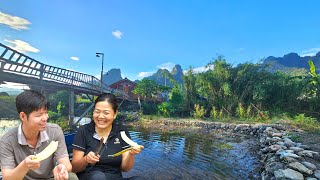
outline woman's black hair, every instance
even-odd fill
[[[18,112],[18,113],[23,112],[27,115],[27,117],[34,111],[44,108],[46,110],[50,109],[49,108],[49,102],[47,98],[39,92],[32,90],[26,90],[20,94],[16,97],[16,108]]]
[[[112,107],[115,113],[118,109],[118,103],[115,95],[110,93],[105,93],[100,95],[99,95],[95,101],[95,105],[99,102],[106,101],[110,104],[111,104]]]

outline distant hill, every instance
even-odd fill
[[[311,60],[313,61],[318,73],[320,73],[320,51],[314,56],[308,56],[302,57],[295,53],[290,53],[281,57],[268,56],[263,62],[263,64],[270,64],[269,71],[274,72],[278,70],[283,71],[291,71],[294,69],[303,70],[301,71],[309,70],[309,66],[308,61]],[[169,75],[176,81],[180,84],[183,84],[183,71],[180,65],[178,64],[170,71],[166,69],[158,69],[157,72],[147,78],[156,82],[157,84],[171,87],[173,86],[168,75]],[[108,73],[103,76],[104,78],[111,77],[108,79],[104,79],[104,83],[105,82],[110,85],[111,84],[122,79],[120,69],[111,69]],[[134,82],[138,84],[139,80],[136,80]]]
[[[290,53],[282,57],[278,57],[270,56],[265,59],[263,63],[264,64],[269,64],[271,65],[269,69],[271,72],[275,72],[276,70],[287,71],[291,69],[302,68],[309,70],[309,66],[308,61],[311,60],[313,61],[315,66],[316,66],[317,72],[320,72],[320,52],[319,52],[314,56],[308,56],[302,57],[300,56],[296,53]]]
[[[1,87],[0,85],[0,93],[6,93],[11,96],[15,96],[19,94],[25,90],[19,89],[10,88],[6,87]]]
[[[158,71],[154,74],[152,76],[146,77],[149,79],[154,81],[158,84],[161,85],[168,86],[172,87],[173,86],[171,82],[170,83],[170,78],[167,76],[170,76],[176,81],[181,84],[183,84],[183,71],[180,65],[179,64],[175,65],[171,72],[170,72],[166,69],[158,69]]]
[[[107,73],[103,74],[103,78],[102,79],[105,84],[109,85],[113,84],[113,83],[123,79],[121,75],[121,70],[116,68],[112,68],[114,69],[110,69]]]

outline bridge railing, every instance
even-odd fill
[[[55,81],[56,82],[78,87],[89,89],[95,91],[101,91],[101,82],[102,86],[103,92],[116,92],[123,95],[125,93],[111,88],[102,82],[94,76],[66,69],[44,64],[36,60],[13,49],[0,43],[0,71],[13,73],[25,76],[28,76],[38,78],[41,80]]]

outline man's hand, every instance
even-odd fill
[[[54,178],[54,180],[68,180],[68,177],[69,179],[67,168],[66,170],[65,165],[61,164],[57,165],[53,170]]]
[[[34,170],[39,168],[40,166],[40,161],[35,158],[37,156],[31,155],[29,156],[27,156],[24,160],[24,162],[27,168],[30,169]]]

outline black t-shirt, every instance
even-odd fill
[[[87,172],[93,170],[98,170],[104,172],[115,174],[121,174],[121,168],[122,156],[111,158],[107,155],[111,155],[121,151],[122,150],[131,147],[127,143],[122,140],[120,133],[120,131],[125,131],[126,135],[131,138],[129,133],[124,126],[113,123],[112,125],[112,129],[106,142],[101,149],[100,154],[100,160],[93,167],[90,163],[83,172]],[[95,124],[93,120],[91,122],[79,128],[74,138],[73,145],[72,143],[73,148],[84,152],[85,156],[91,151],[95,152],[98,147],[100,140],[98,136],[95,131]]]

